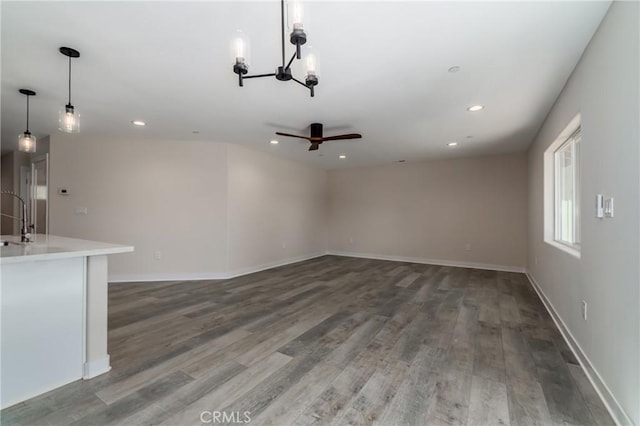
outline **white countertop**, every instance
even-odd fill
[[[20,243],[20,236],[0,236],[0,240],[10,241],[19,244],[11,244],[7,246],[0,246],[0,264],[19,263],[41,260],[48,260],[77,257],[112,254],[130,252],[134,251],[134,247],[101,242],[62,237],[50,235],[37,234],[32,236],[33,242],[25,243]]]

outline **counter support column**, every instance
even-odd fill
[[[109,355],[107,351],[108,329],[108,264],[106,255],[87,256],[86,293],[86,349],[83,379],[89,379],[107,372],[111,369]]]

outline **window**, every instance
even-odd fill
[[[580,210],[579,206],[580,172],[580,144],[581,136],[579,127],[554,153],[554,217],[554,240],[573,248],[579,249],[580,243]]]
[[[581,238],[580,185],[581,117],[578,113],[544,152],[544,241],[553,246],[580,259],[580,250]]]

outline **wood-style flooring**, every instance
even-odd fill
[[[224,281],[208,281],[110,284],[109,293],[109,349],[113,368],[109,373],[87,381],[81,380],[1,411],[1,425],[181,425],[230,423],[260,425],[465,425],[603,425],[614,424],[524,274],[331,256],[327,256]]]

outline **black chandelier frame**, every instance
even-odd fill
[[[314,98],[315,92],[314,88],[318,83],[318,77],[312,74],[308,74],[304,82],[297,79],[292,75],[291,65],[295,59],[301,60],[301,46],[305,44],[307,40],[304,30],[300,28],[294,28],[290,36],[290,42],[297,48],[288,62],[286,62],[285,41],[285,23],[284,0],[281,0],[281,37],[282,65],[277,67],[276,72],[263,74],[248,75],[248,66],[243,62],[236,61],[233,70],[238,76],[239,87],[243,87],[243,81],[246,79],[269,77],[275,77],[280,81],[288,81],[292,80],[310,90],[310,96]]]

